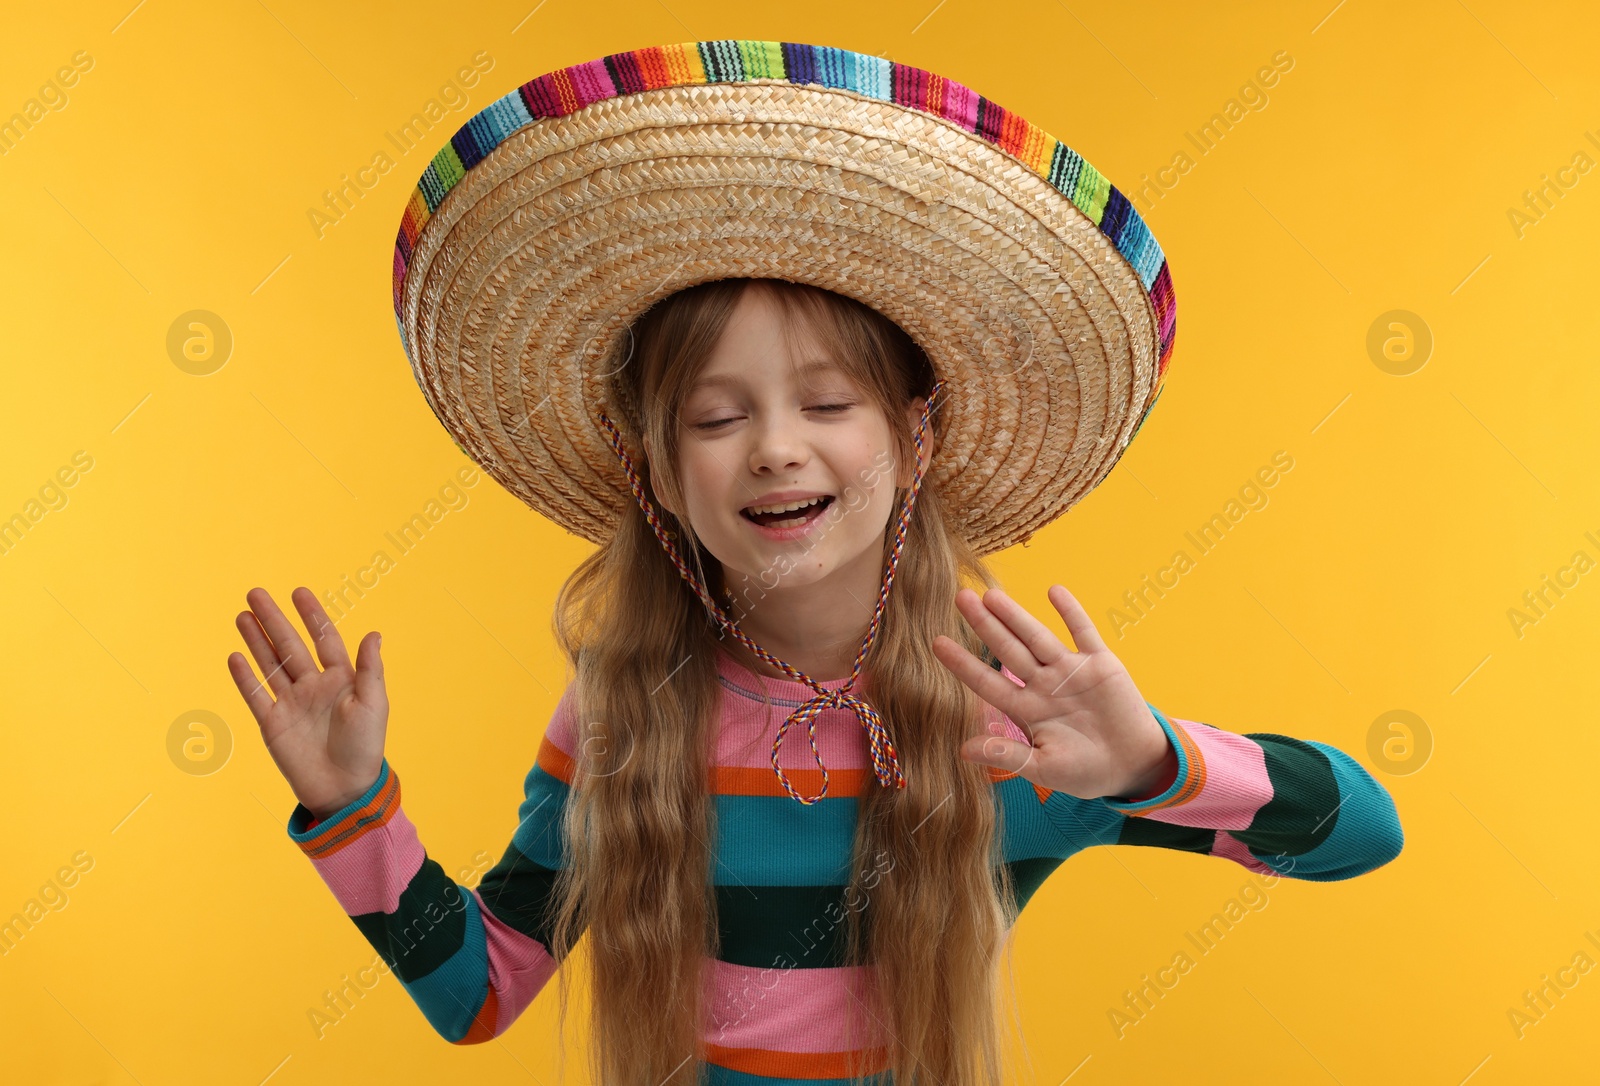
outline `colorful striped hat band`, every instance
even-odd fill
[[[866,633],[854,659],[851,675],[841,688],[829,691],[803,672],[770,653],[743,632],[721,608],[693,570],[686,563],[652,505],[615,424],[602,412],[598,417],[627,478],[630,489],[664,550],[721,630],[729,632],[759,658],[817,692],[788,716],[776,732],[771,752],[771,764],[783,789],[794,799],[807,806],[827,796],[829,776],[816,743],[817,717],[824,708],[847,708],[854,712],[867,733],[875,775],[883,787],[904,788],[907,783],[901,770],[898,755],[879,714],[869,703],[850,692],[876,639],[905,539],[909,520],[924,474],[922,459],[924,432],[943,389],[943,381],[934,381],[913,437],[916,453],[916,464],[911,484],[903,498],[879,596]],[[779,748],[788,729],[795,723],[804,724],[814,757],[822,776],[822,788],[816,796],[806,799],[795,790],[779,763]]]
[[[604,545],[629,507],[628,479],[596,418],[601,412],[634,426],[626,390],[612,374],[633,322],[670,293],[731,277],[773,279],[819,287],[867,305],[898,325],[921,347],[946,390],[940,410],[941,452],[927,469],[951,523],[980,558],[1023,541],[1074,506],[1112,471],[1160,397],[1175,341],[1175,294],[1166,256],[1129,199],[1069,146],[1024,118],[950,78],[869,54],[794,42],[738,41],[685,42],[618,53],[546,73],[515,88],[473,115],[432,158],[405,207],[393,254],[394,311],[412,370],[433,412],[463,452],[525,503],[573,534]]]

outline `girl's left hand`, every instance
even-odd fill
[[[1000,589],[990,589],[981,597],[969,587],[957,592],[956,605],[971,626],[1007,668],[1026,684],[1022,687],[948,637],[934,638],[935,657],[984,700],[1005,714],[1027,734],[1032,746],[994,735],[972,737],[961,748],[962,757],[1021,776],[1041,786],[1085,799],[1141,797],[1176,774],[1176,756],[1166,735],[1120,661],[1106,647],[1084,609],[1063,586],[1052,585],[1048,594],[1080,651],[1070,650],[1044,625]]]

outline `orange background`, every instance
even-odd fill
[[[1408,844],[1393,864],[1347,883],[1261,882],[1231,862],[1154,849],[1099,848],[1066,863],[1031,901],[1015,937],[1026,1082],[1521,1082],[1590,1076],[1600,976],[1590,972],[1520,1037],[1507,1012],[1580,952],[1600,958],[1600,887],[1592,857],[1597,576],[1595,253],[1600,204],[1596,15],[1580,4],[1246,5],[999,3],[740,5],[708,2],[325,6],[287,0],[229,6],[124,2],[12,11],[0,56],[0,124],[77,56],[86,70],[0,158],[8,391],[0,407],[0,517],[55,503],[0,560],[7,723],[0,773],[0,922],[46,896],[37,925],[0,958],[0,1079],[53,1085],[555,1079],[554,997],[548,990],[503,1039],[470,1049],[446,1045],[389,976],[319,1039],[308,1012],[376,956],[284,833],[291,797],[224,667],[247,588],[330,590],[435,498],[447,510],[342,621],[348,643],[382,629],[393,705],[388,750],[429,853],[465,882],[474,882],[509,839],[526,771],[565,676],[547,628],[555,591],[589,546],[544,522],[487,479],[440,497],[464,462],[415,387],[393,323],[389,263],[401,208],[431,152],[478,108],[549,69],[644,45],[719,38],[793,40],[880,54],[958,79],[1065,140],[1138,202],[1173,265],[1180,331],[1164,397],[1113,475],[1070,514],[996,562],[1010,590],[1060,631],[1043,592],[1059,580],[1083,601],[1147,697],[1170,715],[1337,744],[1369,767],[1397,799]],[[491,62],[448,118],[331,227],[309,213],[479,54]],[[1107,1013],[1231,901],[1247,905],[1235,930],[1120,1039]],[[193,309],[214,314],[231,344],[225,365],[202,377],[174,363],[168,330]],[[1185,540],[1282,452],[1294,461],[1203,557]],[[1194,565],[1121,636],[1111,611],[1183,548]],[[1549,576],[1569,585],[1534,615],[1523,599]],[[1269,88],[1251,82],[1274,57],[1294,61]],[[1232,109],[1224,139],[1190,139]],[[1552,184],[1536,217],[1524,194]]]

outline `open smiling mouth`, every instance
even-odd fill
[[[784,504],[799,507],[766,512],[752,512],[749,508],[739,511],[742,517],[762,527],[777,529],[785,529],[801,527],[820,517],[833,501],[832,495],[818,498],[810,499],[803,504],[797,502]]]

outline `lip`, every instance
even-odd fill
[[[799,490],[785,490],[762,496],[741,507],[741,512],[752,507],[770,505],[815,498],[837,496],[821,492],[811,492]]]
[[[823,508],[813,513],[808,520],[798,526],[779,528],[762,525],[743,515],[742,509],[738,519],[766,539],[774,541],[786,541],[800,539],[808,535],[832,514],[837,502],[836,496],[820,493],[796,491],[781,491],[750,503],[751,507],[819,497],[832,498]]]
[[[809,520],[798,526],[780,529],[759,524],[741,515],[738,519],[765,538],[774,541],[783,541],[800,539],[808,535],[827,519],[834,507],[834,503],[830,503],[827,507],[811,516]]]

